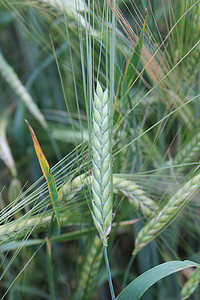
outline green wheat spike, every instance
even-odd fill
[[[200,282],[200,268],[196,268],[193,272],[191,276],[188,280],[183,287],[181,291],[181,300],[183,300],[187,299],[191,296],[198,286]]]
[[[94,95],[93,122],[92,147],[92,190],[93,197],[92,206],[92,215],[94,223],[99,233],[104,245],[107,245],[107,238],[111,230],[112,214],[111,182],[110,154],[109,139],[109,105],[108,92],[106,89],[103,93],[101,86],[98,82],[96,92]]]
[[[79,283],[79,287],[81,299],[87,300],[86,299],[91,299],[91,294],[93,290],[96,277],[98,273],[99,269],[103,256],[103,246],[101,241],[99,235],[95,235],[91,242],[91,244],[89,248],[89,250],[84,261],[84,263],[80,276]]]
[[[175,165],[179,165],[179,164],[183,165],[182,167],[181,165],[181,169],[185,169],[184,168],[184,164],[186,168],[187,166],[187,164],[192,162],[196,160],[199,154],[200,148],[200,135],[198,132],[182,149],[178,152],[173,161],[174,166]]]
[[[161,209],[159,213],[154,216],[139,232],[135,244],[135,249],[132,254],[135,255],[143,248],[153,240],[158,234],[162,232],[162,230],[174,220],[178,214],[188,202],[191,197],[195,191],[199,188],[200,180],[200,175],[197,175],[182,186],[169,200],[165,206]]]

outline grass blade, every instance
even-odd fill
[[[58,228],[60,228],[60,214],[59,209],[58,194],[56,185],[55,180],[53,176],[50,171],[50,167],[46,158],[41,148],[34,132],[27,120],[25,120],[28,126],[29,130],[31,134],[32,139],[37,157],[39,161],[42,171],[47,182],[50,196],[52,204],[56,218]]]
[[[131,283],[121,292],[117,298],[117,300],[124,300],[122,299],[131,300],[136,300],[140,299],[143,294],[155,283],[159,280],[165,277],[182,270],[192,267],[200,267],[200,265],[194,262],[189,261],[185,260],[187,261],[172,261],[161,264],[149,270],[138,277]]]

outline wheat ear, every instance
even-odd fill
[[[135,244],[135,249],[132,254],[135,255],[143,248],[155,238],[165,227],[171,223],[182,209],[187,203],[191,197],[194,192],[196,191],[199,186],[200,178],[200,174],[190,180],[171,197],[168,202],[159,213],[152,218],[141,230],[138,235]]]
[[[200,44],[197,45],[197,46],[188,58],[187,61],[187,72],[185,72],[185,79],[188,84],[192,83],[193,82],[196,75],[197,74],[198,74],[200,66]]]
[[[191,162],[198,157],[200,149],[200,135],[198,132],[193,139],[189,141],[187,145],[186,146],[182,148],[182,150],[178,152],[173,161],[173,164],[176,165],[183,164],[183,166],[180,168],[184,168],[184,165]]]
[[[200,44],[198,44],[196,48],[192,51],[191,55],[187,58],[186,62],[187,66],[187,72],[185,72],[185,79],[188,84],[190,84],[194,82],[194,80],[195,76],[199,73],[200,65]],[[190,25],[193,25],[193,31],[192,29],[193,39],[195,41],[199,41],[200,39],[200,3],[199,3],[195,5],[193,12],[194,14],[193,19],[191,19],[192,24]]]
[[[74,198],[75,194],[79,191],[86,185],[91,182],[90,176],[88,176],[84,174],[78,176],[73,179],[68,179],[68,181],[64,183],[61,187],[58,192],[58,198],[59,202],[62,202],[69,201]]]
[[[55,9],[56,10],[60,13],[68,16],[72,18],[82,25],[82,27],[85,28],[90,29],[91,35],[93,35],[95,37],[99,34],[90,26],[88,22],[86,22],[84,17],[82,16],[81,12],[89,11],[88,10],[87,5],[84,0],[67,1],[65,0],[59,1],[61,0],[37,0],[49,8]]]
[[[103,256],[103,248],[102,243],[99,237],[99,235],[95,235],[91,243],[90,248],[86,256],[83,267],[81,273],[79,283],[79,297],[84,300],[89,299],[91,298],[91,294],[93,290],[96,277],[98,273],[99,269]]]
[[[120,176],[120,174],[114,174],[113,177],[113,193],[117,194],[121,193],[128,198],[130,203],[136,211],[141,210],[144,215],[148,218],[152,216],[158,208],[156,204],[150,197],[146,196],[144,190],[137,184],[131,180],[127,180]],[[76,192],[81,190],[83,186],[92,184],[92,177],[84,174],[77,176],[74,180],[70,180],[63,185],[59,191],[58,197],[60,201],[64,201],[69,200],[73,198]]]
[[[49,228],[49,226],[52,216],[52,211],[51,211],[43,213],[37,216],[29,216],[28,212],[27,214],[17,219],[16,220],[3,225],[0,225],[0,245],[13,240],[14,239],[18,238],[18,239],[23,237],[29,232],[39,232]],[[65,226],[68,222],[69,221],[69,217],[62,214],[60,220],[61,226]]]
[[[25,105],[30,112],[40,123],[43,127],[43,128],[47,129],[48,126],[45,119],[43,115],[28,92],[19,79],[13,69],[7,62],[3,56],[1,52],[0,53],[0,73],[1,75],[10,87],[11,89],[19,98]]]
[[[158,208],[153,200],[145,195],[145,193],[141,188],[140,186],[129,180],[125,180],[125,179],[113,176],[113,182],[114,192],[116,193],[120,192],[126,196],[129,200],[130,204],[134,207],[134,209],[138,211],[139,208],[146,217],[148,217],[152,216]]]
[[[181,300],[184,300],[190,297],[196,289],[198,286],[200,282],[200,268],[196,268],[193,272],[189,279],[188,280],[185,284],[181,291]]]
[[[111,230],[112,214],[111,182],[111,166],[110,168],[111,160],[109,140],[109,106],[108,91],[106,90],[103,92],[101,87],[99,83],[97,83],[96,93],[94,93],[93,121],[92,146],[92,192],[93,196],[92,207],[92,215],[94,223],[99,233],[104,245],[107,246],[107,238]]]

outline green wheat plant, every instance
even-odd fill
[[[44,299],[57,300],[62,299],[79,300],[86,299],[149,300],[199,299],[199,186],[200,182],[199,163],[200,74],[199,69],[199,0],[149,1],[37,0],[13,1],[1,0],[0,8],[0,215],[0,299]],[[184,284],[184,274],[192,274]],[[24,120],[28,120],[29,127],[30,134]]]

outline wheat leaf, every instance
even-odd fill
[[[194,262],[185,260],[186,261],[172,261],[161,264],[149,270],[138,277],[132,282],[118,295],[117,300],[139,300],[146,291],[154,284],[161,279],[172,274],[190,267],[200,267],[200,265]]]
[[[59,209],[58,194],[55,180],[53,176],[50,171],[50,167],[46,158],[42,150],[34,132],[27,120],[25,120],[28,126],[29,130],[31,134],[32,139],[37,157],[39,161],[39,163],[45,178],[47,182],[50,196],[52,204],[56,218],[57,223],[59,230],[60,228],[60,214]]]

